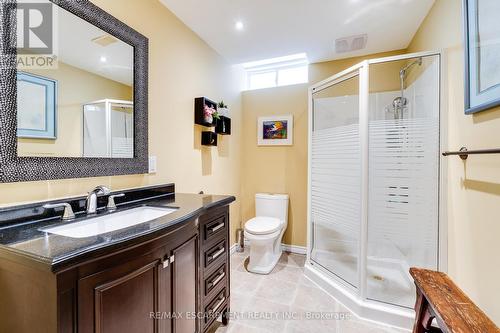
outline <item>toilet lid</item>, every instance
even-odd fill
[[[250,233],[256,235],[269,234],[274,232],[280,230],[282,225],[281,221],[277,218],[267,217],[255,217],[248,221],[245,225],[245,230]]]

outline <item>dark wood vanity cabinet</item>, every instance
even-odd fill
[[[154,333],[181,332],[192,333],[197,332],[196,321],[191,318],[186,318],[185,313],[195,313],[197,309],[196,289],[197,277],[197,263],[198,237],[195,236],[173,250],[168,244],[146,255],[137,257],[127,262],[96,273],[78,280],[78,332],[101,332],[112,333],[131,332]],[[174,313],[181,313],[183,317],[170,315]]]
[[[117,333],[130,332],[153,333],[193,333],[200,332],[200,324],[195,315],[200,307],[199,298],[199,245],[198,220],[193,220],[171,233],[131,249],[126,249],[110,256],[83,264],[70,271],[64,273],[58,278],[61,286],[68,282],[68,290],[60,289],[59,294],[59,304],[72,305],[68,307],[59,307],[59,332],[100,333]]]
[[[136,237],[124,242],[104,247],[76,257],[51,271],[51,267],[31,259],[27,261],[16,256],[7,257],[0,250],[0,290],[7,292],[0,294],[0,332],[83,333],[204,333],[213,328],[216,318],[223,314],[223,323],[227,323],[229,308],[229,211],[227,205],[206,209],[201,216],[191,216],[188,220],[150,234]]]
[[[229,218],[229,211],[227,206],[214,209],[210,210],[207,214],[203,215],[199,218],[200,224],[200,237],[201,287],[201,303],[204,316],[200,324],[205,332],[209,331],[217,318],[222,313],[222,323],[226,325],[229,319],[230,303],[230,280],[229,273],[230,269]]]

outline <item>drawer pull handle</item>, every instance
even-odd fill
[[[225,276],[225,272],[221,272],[223,273],[221,274],[217,277],[208,283],[208,286],[211,287],[212,287],[218,284]]]
[[[210,233],[214,233],[220,229],[224,227],[224,222],[220,223],[217,226],[210,228]]]
[[[209,255],[209,259],[212,260],[216,259],[218,257],[225,252],[225,248],[224,247],[218,250],[218,251],[214,253]]]
[[[224,302],[226,298],[224,297],[222,297],[219,302],[215,305],[211,311],[212,313],[216,312],[219,308]]]

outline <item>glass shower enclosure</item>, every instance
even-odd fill
[[[105,157],[110,158],[134,158],[134,109],[133,102],[129,101],[108,99],[94,101],[83,105],[83,157],[88,157],[101,158]]]
[[[440,77],[441,57],[439,53],[428,52],[364,61],[310,88],[309,143],[309,223],[308,262],[311,268],[319,270],[342,290],[340,294],[350,295],[362,312],[363,305],[384,305],[394,309],[412,308],[415,301],[415,288],[408,269],[414,266],[437,270],[441,268],[439,232],[440,203]]]

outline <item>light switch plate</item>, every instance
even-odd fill
[[[156,173],[157,171],[157,157],[155,156],[149,156],[149,173]]]

